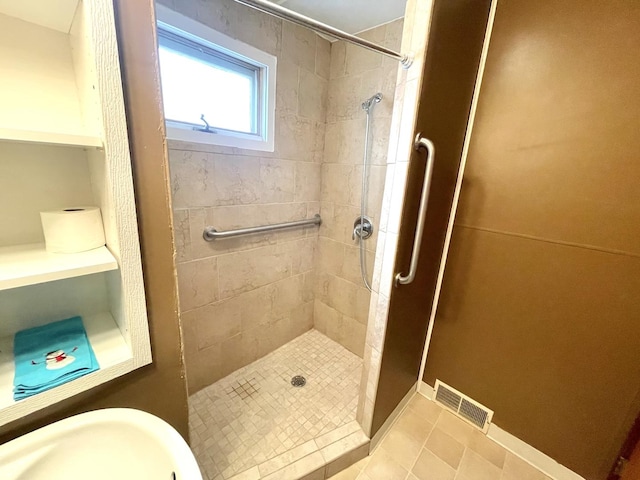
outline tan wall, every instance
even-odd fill
[[[176,230],[179,286],[189,391],[194,392],[262,356],[313,327],[313,267],[318,228],[298,229],[206,243],[201,236],[207,224],[223,230],[309,218],[319,212],[321,163],[323,150],[331,44],[311,31],[243,6],[231,0],[217,0],[205,3],[192,1],[162,2],[171,8],[221,32],[277,56],[276,144],[274,153],[174,142],[169,142],[174,221]]]
[[[640,4],[634,0],[541,2],[499,0],[497,12],[462,193],[425,379],[432,384],[437,377],[495,410],[495,423],[591,480],[604,479],[637,411],[640,339],[640,196],[638,191],[640,138],[640,61]]]
[[[151,1],[138,1],[116,0],[115,4],[127,118],[133,168],[147,305],[154,364],[144,368],[3,427],[0,439],[2,443],[41,426],[71,415],[100,408],[119,407],[136,408],[153,413],[173,425],[184,437],[188,439],[187,398],[182,361],[173,252],[173,241],[171,233],[167,155],[164,144],[164,122],[161,105]]]
[[[368,278],[371,283],[386,170],[388,147],[398,65],[396,61],[340,41],[332,44],[325,146],[322,167],[321,211],[323,223],[320,229],[316,262],[317,281],[315,293],[314,327],[358,355],[363,357],[370,296],[362,281],[360,270],[358,241],[352,240],[353,222],[360,214],[361,190],[366,115],[361,106],[362,102],[380,91],[384,99],[373,108],[371,116],[369,192],[367,203],[367,215],[373,219],[374,235],[366,241]],[[360,36],[393,49],[399,49],[402,35],[402,19],[363,32]]]

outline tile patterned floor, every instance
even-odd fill
[[[418,394],[411,399],[407,408],[401,415],[371,456],[367,457],[331,478],[331,480],[534,480],[551,480],[547,476],[524,461],[504,449],[486,436],[424,397]]]
[[[363,360],[315,330],[311,330],[266,356],[224,378],[191,396],[189,400],[189,416],[191,443],[204,477],[213,480],[226,479],[272,459],[355,420],[359,384]],[[307,382],[306,387],[298,388],[291,386],[291,377],[298,374],[305,375]]]

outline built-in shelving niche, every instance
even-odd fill
[[[151,362],[151,358],[128,144],[112,5],[110,0],[32,0],[28,2],[0,1],[0,174],[0,426],[120,376]],[[14,365],[12,351],[13,336],[17,331],[77,315],[81,315],[101,370],[45,392],[14,403],[12,394]],[[101,207],[107,242],[106,247],[76,254],[52,254],[45,251],[39,212],[92,204]]]

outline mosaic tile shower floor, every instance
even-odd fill
[[[191,443],[204,477],[213,480],[228,479],[235,475],[284,453],[293,448],[355,420],[362,367],[362,359],[347,350],[337,343],[315,330],[310,330],[273,352],[196,393],[189,398],[189,416]],[[299,388],[290,385],[293,375],[304,375],[307,381],[306,386]]]

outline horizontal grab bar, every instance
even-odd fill
[[[320,225],[322,222],[320,215],[316,214],[312,219],[308,219],[283,223],[232,230],[224,231],[218,231],[213,227],[207,227],[204,229],[203,238],[209,242],[219,239],[231,238],[234,237],[283,229],[303,226],[316,225]]]

